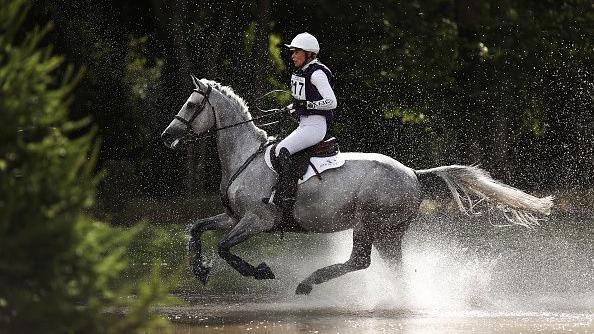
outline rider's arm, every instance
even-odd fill
[[[307,101],[307,109],[329,110],[337,108],[337,101],[335,95],[326,75],[322,70],[317,70],[312,73],[310,81],[315,86],[322,97],[322,99],[318,101]]]

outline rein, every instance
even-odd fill
[[[199,139],[212,137],[219,131],[235,127],[244,124],[257,121],[262,119],[280,114],[286,113],[288,111],[287,107],[274,109],[264,110],[257,108],[258,110],[267,113],[264,115],[247,120],[225,126],[212,128],[200,135],[195,134],[191,128],[191,124],[194,120],[204,109],[207,103],[210,105],[213,112],[213,118],[216,119],[215,110],[209,100],[209,95],[212,89],[210,85],[205,93],[197,89],[192,90],[204,95],[200,108],[196,109],[190,120],[186,120],[177,115],[174,117],[185,125],[187,134],[185,141],[195,141]],[[270,123],[262,124],[259,126],[265,126],[274,124],[278,122],[272,122]],[[272,91],[259,98],[258,100],[271,93],[277,92],[276,91]]]
[[[247,123],[252,122],[268,117],[278,114],[286,112],[286,111],[285,107],[281,109],[272,109],[270,110],[270,114],[265,115],[254,118],[234,124],[213,129],[212,131],[216,132],[217,131],[226,129],[230,128]]]

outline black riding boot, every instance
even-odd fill
[[[295,202],[295,198],[297,190],[297,185],[299,176],[296,175],[292,167],[292,161],[290,152],[286,148],[282,148],[279,153],[278,157],[278,172],[279,174],[278,181],[275,187],[276,191],[272,202],[280,208],[283,214],[283,221],[287,222],[288,221],[293,220],[293,211]]]

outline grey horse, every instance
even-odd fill
[[[370,264],[372,247],[376,248],[380,256],[389,263],[397,265],[401,258],[401,240],[410,223],[417,216],[422,198],[422,191],[418,176],[428,174],[437,175],[444,180],[460,209],[467,214],[474,213],[477,202],[489,203],[490,207],[500,210],[511,223],[529,226],[537,225],[541,215],[549,215],[553,197],[538,198],[494,180],[483,170],[474,166],[452,165],[423,170],[414,170],[387,156],[373,153],[342,153],[348,158],[341,168],[324,171],[321,179],[313,178],[299,186],[294,212],[295,220],[300,230],[307,233],[330,233],[349,229],[353,229],[353,246],[350,260],[318,269],[298,285],[296,294],[308,294],[314,286],[350,272],[367,268]],[[270,195],[277,176],[266,165],[263,153],[270,140],[265,131],[256,126],[245,102],[228,87],[206,79],[192,77],[195,88],[174,119],[161,135],[166,147],[175,148],[189,135],[215,134],[222,172],[220,191],[226,213],[200,220],[191,229],[189,247],[192,257],[191,263],[194,274],[206,285],[209,271],[202,258],[200,238],[203,232],[210,230],[223,230],[228,231],[218,245],[218,254],[243,276],[249,276],[259,279],[274,279],[274,274],[264,262],[255,267],[231,252],[231,248],[259,233],[278,230],[277,208],[270,204],[264,204],[261,199]]]

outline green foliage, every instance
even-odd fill
[[[128,266],[127,257],[128,246],[137,231],[116,230],[83,214],[93,203],[95,189],[99,176],[92,174],[98,154],[98,143],[95,139],[95,130],[87,130],[88,120],[73,122],[68,120],[69,106],[74,88],[82,74],[63,64],[63,58],[52,55],[51,47],[40,48],[39,44],[51,27],[23,32],[20,27],[29,10],[24,0],[2,1],[0,15],[0,148],[0,327],[12,332],[99,333],[124,331],[131,333],[150,328],[167,328],[167,322],[155,315],[153,305],[164,300],[166,286],[160,284],[158,267],[147,281],[126,287],[117,284],[119,277]],[[126,310],[127,316],[122,320],[115,319],[111,312],[118,309]],[[139,290],[135,300],[125,299],[133,290]]]
[[[169,284],[176,285],[175,281],[178,275],[178,267],[181,263],[186,270],[186,264],[183,260],[186,256],[186,240],[187,231],[178,225],[170,225],[166,227],[159,227],[154,224],[141,223],[134,227],[138,232],[132,240],[128,252],[128,256],[130,265],[123,274],[124,282],[130,280],[134,281],[145,276],[154,266],[158,266],[165,276],[173,278]]]
[[[148,38],[145,36],[141,37],[129,37],[127,60],[126,63],[125,76],[123,80],[128,92],[128,100],[131,107],[127,114],[130,119],[131,124],[136,124],[129,135],[134,137],[135,140],[130,140],[129,149],[132,152],[145,152],[146,148],[153,138],[153,131],[156,111],[155,108],[155,90],[161,78],[163,63],[162,59],[156,59],[154,63],[150,63],[147,48]]]
[[[270,57],[273,62],[276,73],[283,73],[286,69],[285,62],[284,64],[279,46],[282,42],[281,36],[273,33],[269,35],[268,50]]]
[[[126,62],[122,83],[126,93],[125,99],[120,106],[111,106],[112,110],[119,108],[125,109],[124,121],[119,125],[123,128],[113,133],[108,132],[104,135],[122,138],[122,143],[119,147],[125,147],[129,156],[116,159],[110,159],[101,164],[107,176],[102,179],[99,185],[98,199],[100,210],[112,216],[112,223],[119,225],[131,225],[137,221],[122,221],[122,210],[130,200],[140,195],[138,189],[143,180],[139,175],[146,174],[151,175],[148,171],[152,150],[151,143],[155,142],[156,115],[158,114],[156,108],[157,103],[155,93],[160,79],[164,61],[157,59],[153,62],[149,60],[147,46],[147,36],[136,37],[130,36],[128,43]],[[109,71],[109,69],[101,68],[93,71]]]
[[[397,107],[384,111],[384,116],[389,119],[396,117],[398,118],[405,124],[411,123],[412,124],[421,124],[427,122],[425,115],[421,111],[413,109],[406,109]]]
[[[256,41],[256,37],[257,23],[254,21],[249,24],[246,29],[244,36],[244,43],[245,53],[249,55],[253,53],[254,45]]]

